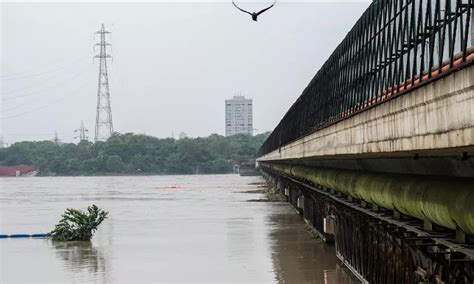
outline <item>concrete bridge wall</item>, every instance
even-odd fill
[[[472,155],[474,147],[474,66],[470,66],[417,89],[405,95],[400,96],[340,122],[306,136],[261,157],[257,161],[293,160],[298,159],[322,159],[346,157],[373,157],[412,156],[416,153],[430,152],[432,156],[460,155],[468,153]]]

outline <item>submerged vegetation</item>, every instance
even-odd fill
[[[108,212],[105,211],[99,208],[95,205],[92,205],[87,208],[87,212],[80,210],[68,208],[62,216],[62,218],[51,233],[51,236],[54,241],[90,241],[98,226],[107,218]]]
[[[233,164],[246,159],[253,159],[268,134],[252,135],[237,135],[226,137],[215,134],[202,138],[186,138],[177,140],[172,138],[161,139],[151,136],[128,133],[126,134],[115,134],[105,142],[92,143],[88,141],[83,141],[78,144],[69,143],[61,144],[56,144],[50,141],[31,142],[27,141],[16,143],[7,148],[0,149],[0,165],[10,165],[31,164],[39,167],[40,175],[86,175],[109,174],[183,174],[206,173],[227,173],[232,172]]]

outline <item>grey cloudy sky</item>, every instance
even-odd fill
[[[104,23],[113,34],[111,38],[113,61],[109,66],[109,75],[114,127],[116,131],[142,133],[162,137],[183,131],[192,136],[206,136],[212,133],[224,134],[224,100],[239,92],[254,99],[254,125],[260,132],[273,129],[310,80],[367,7],[370,1],[352,2],[280,2],[260,17],[258,22],[252,22],[250,16],[237,11],[228,0],[219,2],[175,3],[1,3],[1,51],[2,135],[6,142],[25,140],[50,140],[56,130],[61,140],[73,142],[74,131],[83,119],[92,139],[94,129],[98,68],[98,62],[93,63],[94,32]],[[256,9],[266,6],[265,1],[254,3],[241,3],[245,8]]]

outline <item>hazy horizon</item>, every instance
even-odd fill
[[[113,62],[109,61],[109,78],[114,130],[121,133],[131,132],[148,134],[162,138],[185,132],[192,137],[209,135],[213,133],[224,135],[224,101],[239,92],[253,100],[255,133],[271,131],[370,3],[369,1],[357,2],[281,2],[260,17],[258,22],[253,22],[249,15],[238,12],[229,1],[213,3],[2,3],[1,85],[2,95],[2,136],[6,143],[25,140],[47,140],[53,138],[56,131],[63,142],[74,142],[74,130],[80,127],[81,119],[89,130],[89,139],[93,141],[97,89],[98,61],[93,64],[94,45],[99,39],[93,36],[103,22],[112,35],[108,40],[112,45]],[[242,3],[246,8],[258,10],[268,2]]]

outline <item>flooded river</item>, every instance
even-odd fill
[[[0,233],[6,234],[21,233],[37,233],[50,231],[67,207],[84,208],[93,203],[109,211],[109,218],[101,224],[91,243],[86,242],[55,243],[45,239],[0,239],[0,283],[358,283],[336,258],[333,248],[321,243],[308,232],[303,221],[287,203],[247,202],[252,199],[264,198],[263,194],[248,193],[259,188],[254,184],[264,181],[258,177],[241,177],[234,175],[210,176],[97,177],[57,177],[11,178],[0,179]]]

